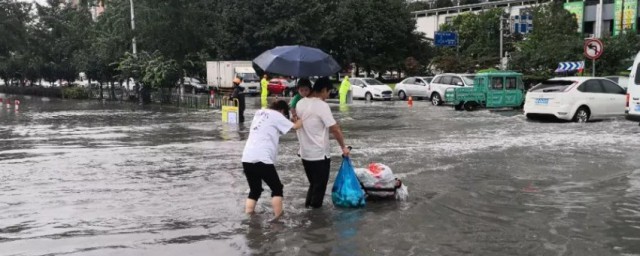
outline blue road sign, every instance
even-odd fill
[[[435,35],[435,39],[434,41],[436,46],[457,46],[458,40],[458,38],[457,33],[453,32],[436,32]]]

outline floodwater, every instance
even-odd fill
[[[354,147],[352,159],[357,168],[374,161],[388,164],[409,188],[409,200],[405,202],[372,202],[362,209],[338,209],[333,207],[328,192],[323,209],[311,210],[303,208],[307,182],[297,153],[297,139],[291,134],[282,137],[277,168],[285,187],[285,215],[280,223],[270,223],[269,191],[266,186],[255,217],[244,216],[243,209],[248,187],[241,169],[240,157],[248,131],[247,127],[221,124],[218,111],[178,109],[158,106],[143,108],[128,104],[21,97],[20,112],[0,107],[0,255],[640,255],[640,126],[623,118],[585,124],[528,121],[518,112],[457,112],[448,107],[434,107],[425,102],[416,102],[412,109],[403,102],[358,102],[347,109],[332,105],[336,118],[343,127],[348,144]],[[340,164],[336,145],[329,190]],[[248,121],[256,108],[249,106]]]

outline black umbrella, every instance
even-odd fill
[[[320,49],[297,45],[292,46],[280,46],[264,52],[252,61],[266,72],[290,76],[299,77],[322,76],[329,76],[336,73],[341,70],[340,66],[332,57],[321,50]]]

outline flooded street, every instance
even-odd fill
[[[271,209],[267,185],[258,206],[258,215],[250,219],[242,213],[248,190],[240,160],[248,130],[245,126],[221,124],[219,111],[191,110],[157,106],[142,108],[135,105],[18,96],[22,103],[19,112],[0,107],[0,255],[640,255],[640,126],[623,118],[585,124],[528,121],[520,112],[457,112],[449,107],[435,107],[424,101],[416,102],[412,109],[404,102],[357,102],[346,109],[332,103],[336,119],[343,127],[347,143],[354,146],[352,157],[355,167],[363,167],[373,161],[389,165],[408,187],[410,200],[403,202],[374,202],[361,209],[338,209],[333,207],[329,191],[322,210],[305,210],[304,200],[308,183],[297,154],[298,144],[294,134],[282,136],[277,169],[284,185],[285,214],[282,223],[270,223]],[[333,149],[332,169],[329,190],[340,164],[337,144]],[[256,109],[251,101],[246,114],[249,121]]]

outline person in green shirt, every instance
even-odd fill
[[[267,74],[264,74],[263,78],[261,81],[261,104],[262,108],[266,108],[268,104],[267,100],[268,94],[268,78]]]
[[[347,96],[348,92],[350,89],[351,85],[348,76],[345,76],[340,86],[339,90],[340,100],[340,104],[346,104],[347,102]]]
[[[292,114],[291,116],[293,121],[297,121],[298,118],[296,112],[296,106],[299,100],[309,95],[311,91],[311,83],[309,79],[305,78],[302,78],[298,80],[297,87],[298,93],[291,99],[290,104],[290,110]]]

